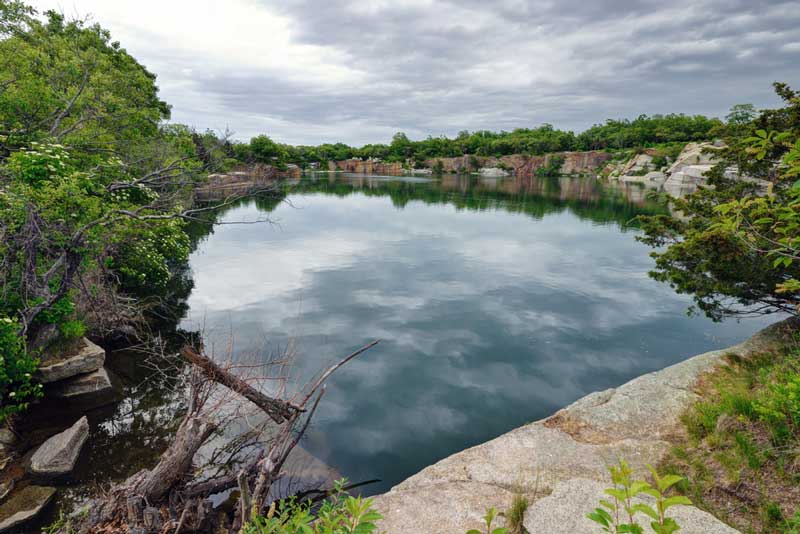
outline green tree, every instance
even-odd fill
[[[44,22],[30,16],[35,12],[22,4],[4,2],[0,4],[0,259],[0,319],[4,323],[0,368],[0,396],[5,404],[12,397],[21,405],[38,390],[28,381],[40,354],[84,334],[88,315],[105,318],[89,326],[99,330],[121,326],[136,315],[117,303],[131,300],[116,298],[119,291],[140,295],[163,295],[174,272],[186,262],[190,242],[183,227],[185,218],[202,210],[188,206],[188,189],[203,179],[207,169],[226,153],[224,143],[211,133],[197,134],[183,125],[163,125],[170,108],[159,98],[155,78],[101,28],[48,11]]]
[[[275,142],[269,137],[265,135],[260,135],[250,139],[250,152],[254,161],[262,163],[271,163],[283,161],[286,155],[284,150],[279,144]]]
[[[747,125],[753,122],[753,121],[757,116],[757,112],[755,108],[752,104],[737,104],[732,106],[729,112],[725,117],[726,123],[730,125]]]
[[[721,152],[722,161],[707,174],[711,188],[703,188],[684,199],[673,199],[674,206],[680,217],[665,215],[643,218],[644,235],[641,240],[661,250],[654,253],[657,268],[650,274],[656,279],[670,283],[678,292],[692,294],[698,308],[717,321],[723,317],[780,312],[797,313],[800,266],[798,255],[800,247],[800,185],[797,180],[800,169],[800,94],[784,84],[775,84],[775,89],[786,105],[782,108],[762,111],[750,124],[727,129],[726,140],[728,147]],[[753,181],[728,179],[724,171],[733,164],[740,172],[770,182],[766,193]]]

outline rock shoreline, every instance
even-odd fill
[[[648,464],[657,465],[668,452],[674,440],[682,435],[681,414],[700,398],[694,390],[702,376],[721,365],[725,355],[735,354],[743,358],[782,346],[790,332],[800,329],[800,320],[792,318],[771,325],[744,342],[735,346],[698,355],[664,369],[641,376],[616,388],[589,394],[550,417],[513,430],[490,441],[455,454],[426,468],[374,499],[375,506],[384,516],[378,527],[389,534],[462,534],[471,528],[480,528],[485,510],[492,506],[502,511],[508,508],[515,493],[523,493],[532,504],[525,515],[524,525],[530,534],[595,534],[597,526],[585,517],[597,504],[607,486],[607,466],[623,457],[642,478]],[[676,512],[684,534],[733,534],[737,531],[695,507],[679,507]]]

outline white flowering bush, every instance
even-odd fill
[[[30,142],[30,147],[11,154],[7,161],[10,169],[21,181],[30,185],[36,185],[65,175],[73,170],[69,160],[69,155],[66,149],[60,144]]]

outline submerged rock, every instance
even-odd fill
[[[76,354],[63,358],[58,358],[46,361],[39,368],[36,375],[41,383],[48,383],[63,380],[78,375],[92,372],[102,367],[105,360],[105,350],[88,340],[84,338],[81,342],[83,347]]]
[[[50,438],[37,449],[30,461],[29,470],[34,476],[52,478],[70,473],[73,469],[83,446],[88,438],[89,430],[88,419],[84,416],[70,428]]]
[[[8,532],[19,527],[38,516],[50,502],[55,495],[56,489],[51,487],[35,486],[26,486],[26,487],[14,493],[7,501],[0,505],[0,533]]]

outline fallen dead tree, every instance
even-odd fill
[[[326,380],[338,369],[378,343],[377,339],[337,362],[291,396],[283,393],[284,387],[275,388],[280,392],[271,397],[252,385],[250,380],[236,374],[232,366],[223,367],[204,354],[202,350],[186,345],[180,355],[189,363],[186,412],[170,445],[153,468],[138,472],[88,505],[85,514],[79,514],[61,531],[90,534],[129,532],[137,534],[177,534],[191,532],[236,533],[253,513],[263,513],[276,498],[272,487],[287,475],[284,470],[287,459],[305,433],[325,391]],[[236,438],[217,448],[203,466],[198,460],[199,452],[212,438],[234,422],[253,418],[252,407],[264,415],[263,423],[251,424]],[[223,510],[215,510],[209,497],[235,489],[239,492],[228,499],[236,504]],[[241,407],[230,408],[233,400],[252,409],[245,414]],[[274,380],[286,380],[279,374]]]

